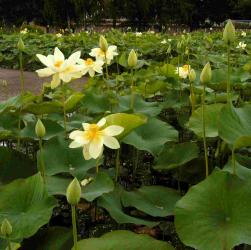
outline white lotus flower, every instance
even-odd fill
[[[161,44],[166,44],[167,43],[166,39],[163,39],[161,42]]]
[[[241,35],[242,37],[246,37],[246,32],[242,31]]]
[[[83,179],[81,182],[81,186],[85,187],[87,185],[93,180],[93,177],[88,177],[90,178]]]
[[[70,148],[74,148],[83,147],[83,155],[86,160],[92,159],[96,159],[101,156],[103,151],[104,145],[112,149],[117,149],[121,147],[118,141],[114,136],[121,134],[124,130],[124,128],[120,126],[114,125],[109,126],[103,129],[101,128],[106,124],[106,119],[102,118],[97,124],[93,124],[85,123],[82,124],[85,131],[77,130],[70,133],[69,138],[73,140],[69,146]]]
[[[99,60],[94,61],[93,59],[89,58],[85,60],[81,59],[78,61],[79,65],[82,67],[82,73],[84,76],[87,72],[92,77],[94,77],[95,73],[96,72],[102,74],[102,67],[105,61]]]
[[[243,42],[239,42],[239,43],[236,48],[239,49],[245,50],[245,49],[247,45],[248,44],[246,44]]]
[[[171,42],[173,40],[169,38],[168,41],[169,42]]]
[[[91,56],[96,58],[96,60],[102,60],[108,64],[110,64],[114,57],[118,55],[117,50],[117,46],[113,45],[110,45],[105,53],[101,48],[93,48],[89,54]]]
[[[53,89],[59,86],[60,82],[62,81],[67,83],[71,81],[73,79],[80,78],[82,75],[81,70],[82,70],[81,66],[77,64],[80,58],[81,52],[79,51],[74,53],[67,59],[66,60],[62,52],[56,47],[54,51],[54,55],[50,55],[46,56],[39,54],[36,55],[39,59],[46,67],[47,68],[40,69],[35,71],[38,73],[39,77],[47,77],[52,76],[51,87]]]
[[[136,37],[138,37],[142,36],[142,32],[135,32]]]
[[[19,32],[22,34],[27,34],[28,33],[28,29],[26,28],[22,30]]]
[[[184,65],[181,67],[177,67],[176,70],[176,74],[178,74],[180,78],[185,79],[188,77],[189,73],[191,68],[190,65]]]
[[[61,33],[57,33],[56,36],[58,38],[62,37],[62,34]]]

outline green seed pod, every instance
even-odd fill
[[[234,42],[235,38],[235,28],[231,20],[230,21],[230,18],[225,26],[223,33],[223,39],[225,42],[225,43],[229,44],[233,42]]]
[[[17,42],[17,47],[20,52],[24,51],[25,47],[24,43],[21,37],[20,36],[18,43]]]
[[[10,223],[7,219],[4,219],[1,226],[1,233],[3,236],[8,237],[10,234],[11,236],[12,231],[12,227]]]
[[[204,67],[200,75],[200,80],[202,84],[206,84],[210,82],[212,77],[212,75],[211,66],[209,62],[204,66]]]
[[[191,69],[189,73],[189,78],[190,82],[194,82],[196,78],[196,73],[194,69]]]
[[[137,56],[134,50],[135,49],[132,49],[129,54],[128,59],[128,66],[132,68],[136,66],[137,64],[137,60],[138,62],[137,57]]]
[[[66,195],[68,203],[72,205],[77,205],[79,203],[81,195],[81,187],[79,181],[78,182],[77,178],[74,178],[72,182],[69,185],[66,192]]]
[[[45,136],[46,132],[46,130],[41,120],[39,119],[38,119],[36,124],[35,127],[35,132],[37,136],[37,137],[42,138]]]
[[[104,36],[101,35],[99,41],[99,46],[102,51],[106,52],[108,48],[108,44],[107,41]]]

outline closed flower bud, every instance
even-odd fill
[[[223,36],[223,40],[224,38],[225,43],[229,44],[233,42],[234,42],[235,36],[235,28],[231,20],[229,19],[224,29]]]
[[[189,73],[189,78],[190,82],[194,82],[196,78],[196,73],[194,69],[191,69]]]
[[[137,56],[134,50],[132,49],[129,54],[128,59],[128,66],[133,68],[134,67],[137,65]]]
[[[12,227],[10,223],[7,219],[4,219],[1,226],[1,233],[3,236],[8,237],[10,234],[11,236],[12,231]]]
[[[204,67],[200,75],[200,80],[202,84],[206,84],[210,82],[212,77],[212,75],[211,66],[209,62],[204,66]]]
[[[46,130],[41,120],[39,119],[38,119],[36,124],[35,126],[35,130],[37,137],[42,138],[45,136],[46,132]]]
[[[20,36],[17,46],[19,51],[24,51],[25,47],[24,43],[21,37]]]
[[[76,177],[75,179],[74,177],[74,179],[69,185],[66,192],[66,195],[68,203],[72,205],[77,205],[79,203],[81,195],[81,187],[79,182]]]
[[[108,44],[107,41],[104,36],[101,35],[99,41],[99,46],[102,51],[106,52],[108,48]]]

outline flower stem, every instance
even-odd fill
[[[236,175],[236,164],[234,150],[235,150],[233,147],[232,152],[232,164],[233,174]]]
[[[65,105],[66,99],[66,95],[65,90],[63,84],[62,85],[62,93],[63,91],[62,96],[62,103],[63,111],[64,121],[64,125],[65,139],[67,136],[67,122],[66,109]]]
[[[46,181],[45,176],[45,167],[43,155],[43,149],[42,142],[42,138],[39,138],[39,144],[40,156],[40,160],[39,158],[40,162],[40,169],[41,175],[45,184]]]
[[[195,105],[196,105],[195,101],[195,97],[193,88],[193,84],[192,81],[189,81],[190,85],[190,91],[191,101],[192,115],[194,113],[195,109]]]
[[[134,86],[134,76],[133,69],[131,69],[131,98],[130,107],[132,111],[133,113],[134,111],[134,88],[133,90]]]
[[[7,239],[8,246],[8,250],[12,250],[11,243],[9,237]]]
[[[20,74],[20,82],[21,86],[20,84],[21,90],[21,95],[25,94],[24,93],[24,80],[23,65],[23,55],[21,51],[19,54],[19,58]]]
[[[77,241],[77,232],[76,217],[76,209],[75,205],[72,205],[71,208],[72,214],[72,218],[73,234],[74,246],[74,250],[78,250]]]
[[[229,104],[231,100],[230,91],[230,45],[228,45],[227,50],[227,60],[228,66],[227,81],[227,100],[228,104]]]
[[[99,158],[97,158],[96,163],[96,174],[100,173],[99,172]]]
[[[117,184],[118,180],[118,179],[120,175],[120,149],[118,149],[116,153],[116,169],[115,180]]]
[[[209,173],[208,166],[208,152],[206,138],[206,131],[205,114],[205,84],[203,88],[202,101],[202,116],[203,132],[203,141],[204,149],[205,165],[206,172],[206,176],[207,178]]]

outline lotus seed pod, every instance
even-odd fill
[[[11,236],[12,231],[12,227],[10,223],[7,219],[4,219],[1,226],[1,233],[3,236],[8,237],[10,234]]]
[[[223,38],[225,42],[225,43],[229,44],[233,42],[234,42],[235,38],[235,28],[231,20],[230,21],[230,18],[225,26],[223,34]]]
[[[137,65],[137,56],[134,50],[135,49],[132,49],[129,54],[128,59],[128,66],[133,68],[134,67]]]
[[[211,66],[209,62],[204,66],[204,67],[200,75],[200,80],[202,84],[206,84],[210,82],[212,77],[212,75]]]
[[[20,36],[17,46],[19,51],[24,51],[25,47],[24,43],[21,37]]]
[[[191,69],[189,73],[189,78],[190,82],[194,82],[196,78],[196,73],[194,69]]]
[[[76,177],[75,179],[74,177],[74,179],[69,185],[66,192],[66,195],[68,203],[72,205],[77,205],[79,203],[81,195],[81,187],[79,182]]]
[[[102,51],[106,52],[108,48],[108,44],[107,41],[104,36],[101,35],[99,41],[99,46]]]
[[[41,120],[39,119],[38,119],[36,124],[35,127],[35,132],[37,136],[37,137],[42,138],[45,136],[46,132],[46,130]]]

